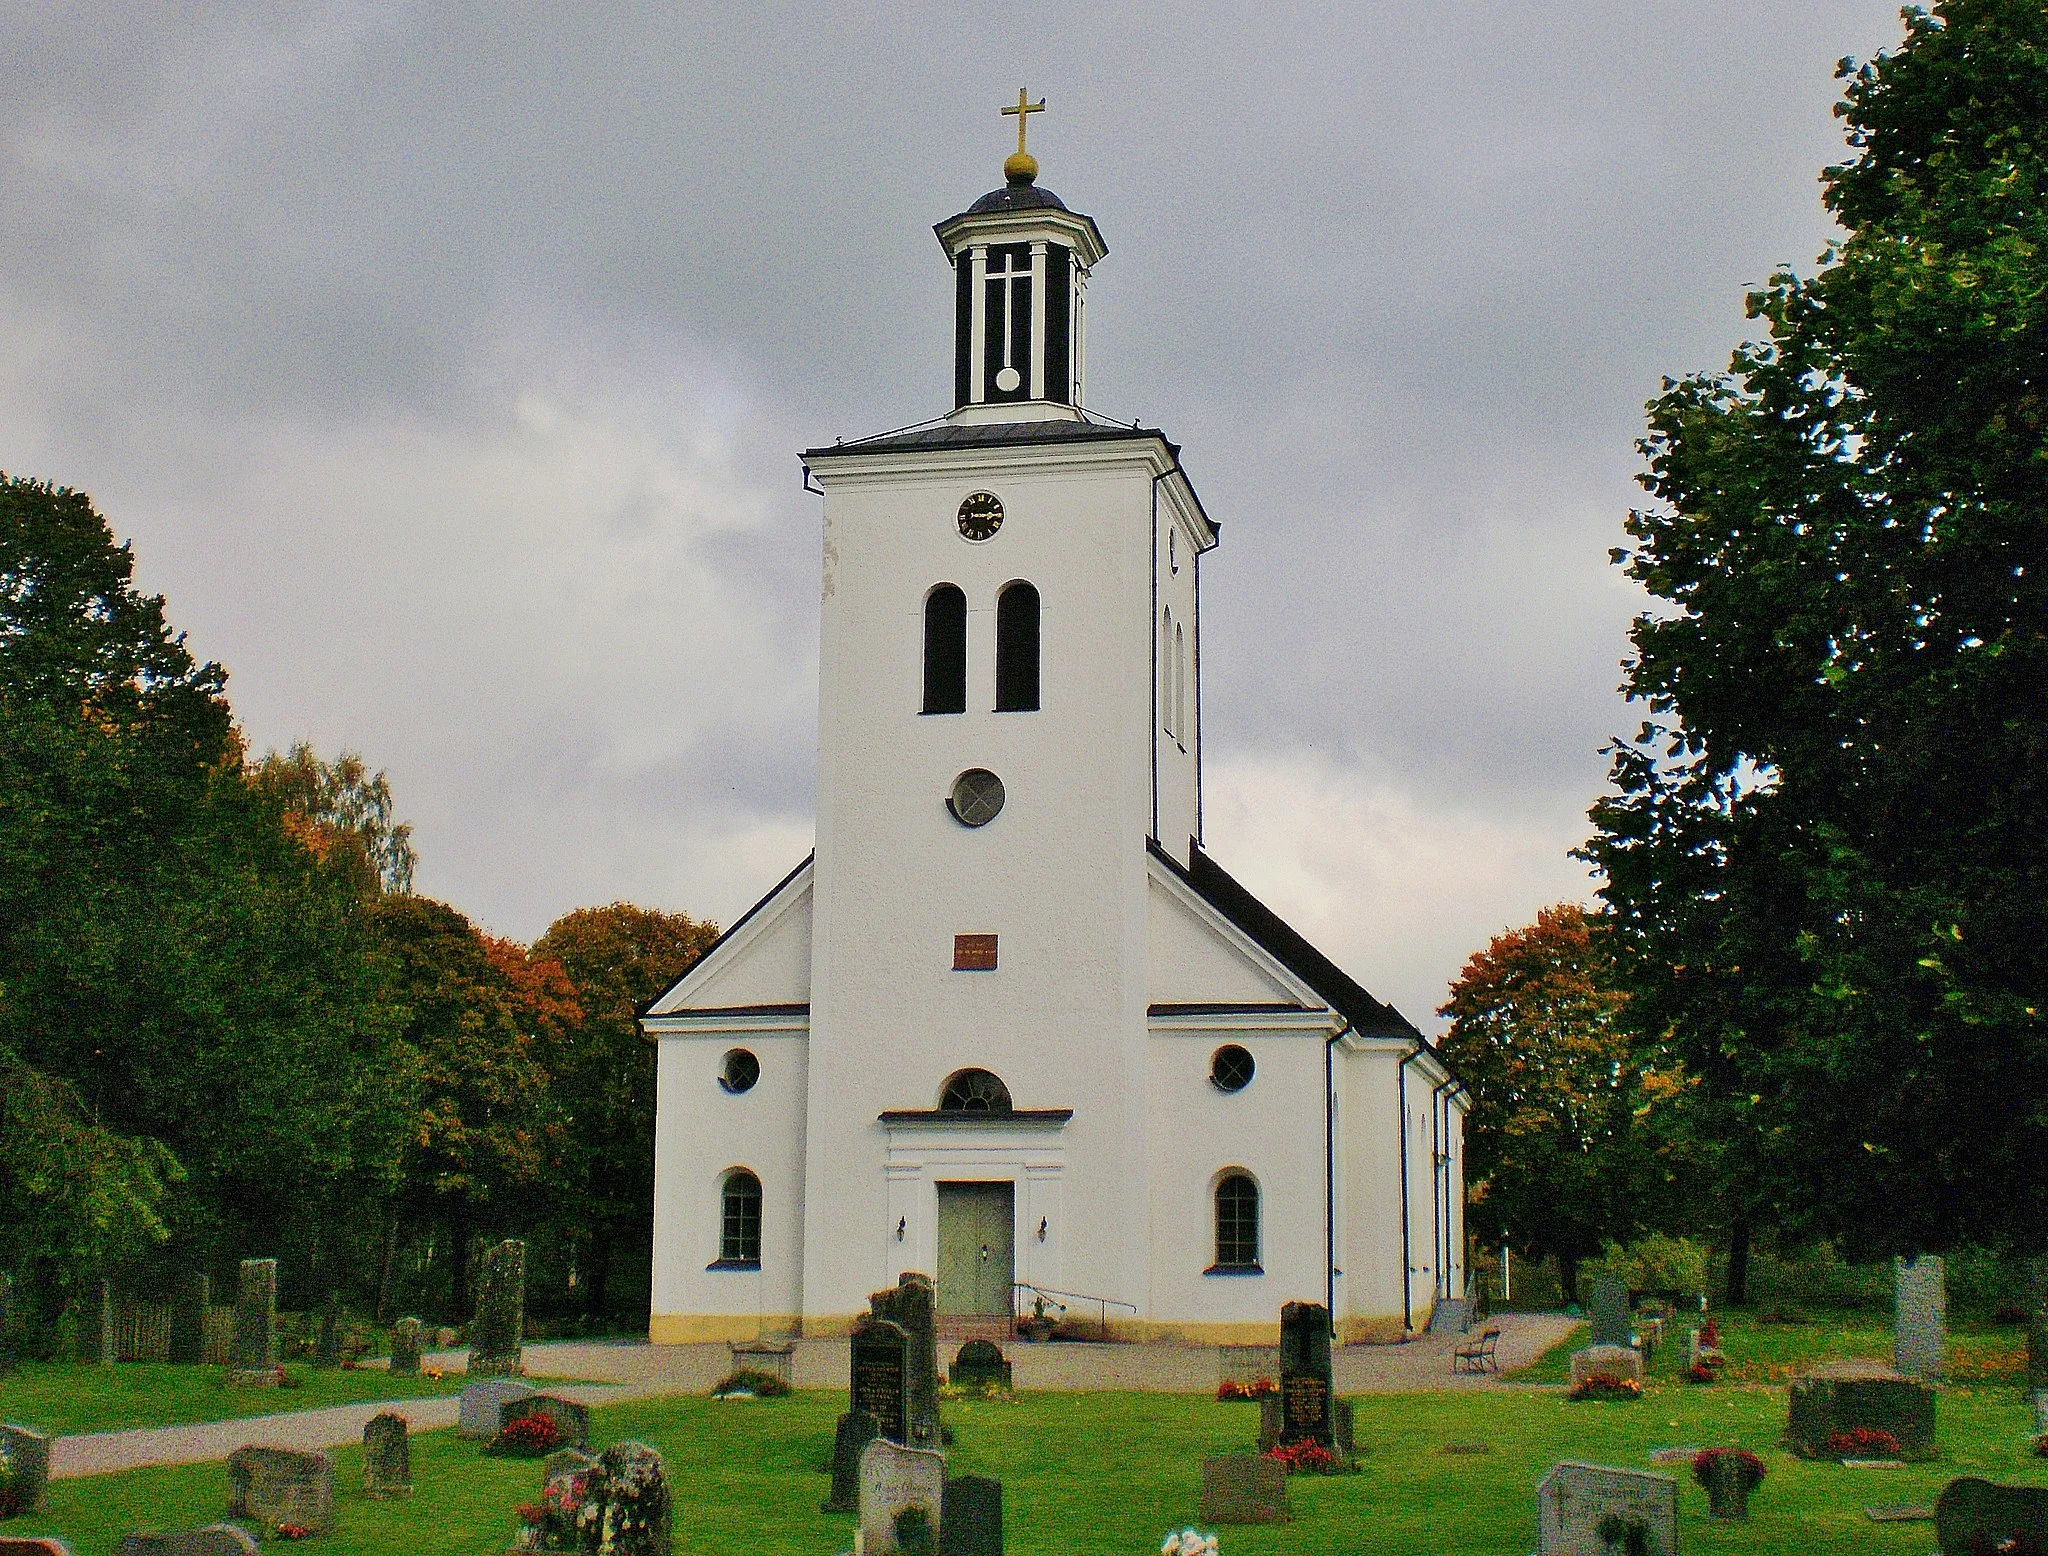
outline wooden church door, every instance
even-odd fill
[[[938,1184],[938,1259],[937,1306],[941,1315],[1011,1315],[1014,1262],[1014,1184],[1007,1182],[942,1183]]]

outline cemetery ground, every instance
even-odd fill
[[[1669,1379],[1659,1367],[1644,1400],[1623,1404],[1569,1403],[1559,1389],[1515,1385],[1467,1391],[1354,1396],[1361,1473],[1290,1480],[1291,1524],[1222,1529],[1225,1556],[1380,1551],[1412,1556],[1525,1556],[1534,1544],[1534,1486],[1555,1461],[1572,1458],[1643,1469],[1657,1447],[1740,1445],[1762,1454],[1769,1469],[1746,1524],[1715,1524],[1683,1465],[1665,1468],[1679,1479],[1685,1548],[1692,1556],[1760,1552],[1926,1553],[1933,1526],[1867,1522],[1864,1505],[1930,1502],[1949,1478],[1970,1473],[2009,1483],[2048,1484],[2048,1461],[2032,1457],[2031,1414],[2019,1385],[1966,1383],[1943,1390],[1937,1462],[1890,1470],[1798,1461],[1781,1449],[1786,1390],[1763,1382],[1692,1386]],[[1008,1400],[948,1400],[952,1471],[1001,1479],[1011,1556],[1154,1552],[1166,1530],[1195,1520],[1202,1457],[1248,1447],[1257,1429],[1257,1407],[1182,1394],[1023,1392]],[[593,1411],[595,1440],[642,1439],[662,1451],[677,1494],[676,1549],[825,1556],[852,1544],[852,1518],[820,1513],[835,1417],[846,1406],[844,1390],[801,1390],[786,1399],[724,1402],[693,1395],[620,1403]],[[360,1483],[361,1449],[336,1451],[340,1530],[308,1548],[369,1556],[498,1556],[540,1480],[534,1462],[491,1458],[448,1430],[413,1437],[413,1498],[373,1504],[351,1489]],[[61,1532],[80,1556],[109,1556],[121,1535],[138,1528],[192,1527],[220,1516],[227,1477],[220,1463],[56,1481],[45,1513],[9,1522],[6,1533]],[[1485,1453],[1445,1452],[1484,1443]]]
[[[347,1369],[288,1363],[287,1373],[299,1386],[283,1388],[230,1387],[224,1368],[137,1363],[103,1366],[84,1363],[25,1361],[12,1374],[0,1377],[0,1420],[31,1423],[51,1437],[241,1418],[360,1402],[457,1394],[465,1380],[458,1371],[438,1381],[424,1375],[394,1377],[380,1368]]]

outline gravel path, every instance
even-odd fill
[[[52,1443],[51,1478],[90,1476],[149,1466],[219,1461],[246,1443],[309,1450],[360,1443],[364,1424],[385,1409],[405,1416],[414,1432],[453,1426],[460,1410],[456,1397],[436,1397],[354,1404],[217,1422],[62,1437]],[[591,1406],[680,1393],[704,1394],[732,1365],[724,1344],[668,1346],[629,1342],[563,1342],[527,1346],[524,1359],[536,1385]],[[1013,1344],[1007,1347],[1018,1388],[1061,1391],[1098,1389],[1210,1394],[1220,1382],[1216,1349],[1162,1344]],[[1522,1387],[1488,1376],[1454,1375],[1450,1364],[1458,1336],[1422,1336],[1398,1345],[1342,1347],[1333,1357],[1334,1382],[1342,1394]],[[1490,1320],[1503,1330],[1498,1352],[1504,1371],[1527,1365],[1571,1333],[1578,1321],[1554,1315],[1508,1314]],[[798,1388],[844,1388],[849,1366],[848,1340],[799,1340],[791,1363]],[[428,1357],[429,1363],[457,1373],[467,1358],[459,1351]],[[589,1380],[556,1386],[544,1381],[551,1376]]]

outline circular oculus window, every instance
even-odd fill
[[[975,828],[988,824],[1001,812],[1007,796],[1001,779],[989,770],[977,768],[964,771],[955,779],[946,802],[956,820],[966,827]]]
[[[748,1050],[736,1047],[724,1055],[719,1082],[722,1089],[733,1094],[743,1093],[751,1089],[759,1079],[760,1065],[756,1056]]]
[[[1002,526],[1004,515],[1003,503],[992,493],[978,490],[962,500],[957,513],[957,528],[962,537],[972,542],[983,542],[993,537]]]
[[[1219,1047],[1212,1056],[1210,1080],[1218,1090],[1228,1093],[1240,1091],[1252,1081],[1255,1069],[1253,1057],[1245,1048],[1233,1044]]]

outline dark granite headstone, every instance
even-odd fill
[[[586,1450],[590,1446],[589,1409],[583,1405],[555,1395],[535,1393],[505,1404],[501,1409],[501,1432],[519,1420],[543,1415],[554,1423],[561,1435],[561,1446]]]
[[[1937,1545],[1944,1556],[1967,1556],[2011,1550],[2040,1550],[2048,1541],[2048,1488],[1999,1485],[1979,1478],[1962,1478],[1950,1482],[1939,1495],[1934,1505]]]
[[[342,1346],[341,1335],[342,1313],[338,1294],[331,1292],[320,1310],[313,1359],[317,1366],[336,1366],[341,1359]]]
[[[483,1254],[478,1270],[468,1374],[479,1377],[519,1376],[523,1373],[524,1285],[526,1247],[523,1241],[507,1239]]]
[[[41,1506],[49,1479],[49,1439],[25,1426],[0,1424],[0,1457],[4,1457],[16,1479],[16,1489],[0,1501],[0,1517],[31,1513]]]
[[[896,1323],[907,1335],[906,1360],[907,1436],[894,1439],[912,1446],[936,1449],[941,1446],[938,1393],[940,1377],[937,1360],[935,1290],[930,1277],[917,1272],[902,1272],[896,1287],[870,1296],[871,1317]]]
[[[204,1363],[205,1359],[204,1318],[211,1298],[211,1278],[203,1272],[187,1271],[179,1278],[172,1292],[167,1360],[173,1363],[189,1365]]]
[[[869,1316],[856,1324],[851,1347],[851,1411],[873,1417],[883,1438],[909,1446],[911,1411],[910,1391],[911,1339],[900,1325],[888,1319]]]
[[[78,1336],[80,1361],[112,1366],[117,1360],[115,1337],[113,1293],[110,1281],[103,1278],[95,1282],[83,1305]]]
[[[821,1511],[838,1513],[855,1512],[858,1505],[859,1457],[866,1444],[881,1435],[875,1416],[865,1412],[853,1411],[841,1416],[837,1423],[831,1463],[831,1491]]]
[[[260,1546],[247,1532],[233,1525],[222,1523],[191,1531],[156,1534],[130,1534],[115,1547],[115,1556],[257,1556]]]
[[[390,1373],[395,1376],[416,1376],[421,1372],[423,1325],[417,1317],[400,1318],[393,1330],[390,1347]]]
[[[241,1261],[234,1320],[231,1362],[234,1381],[262,1383],[266,1374],[273,1385],[280,1356],[276,1320],[277,1280],[276,1259],[252,1259]]]
[[[1012,1388],[1012,1365],[997,1345],[987,1339],[971,1339],[961,1346],[949,1370],[949,1382],[957,1388],[982,1388],[992,1384],[1005,1389]]]
[[[404,1417],[385,1411],[372,1418],[364,1428],[363,1490],[366,1497],[375,1499],[411,1496],[413,1487],[410,1463],[408,1423]]]
[[[940,1522],[940,1556],[1004,1556],[1001,1482],[991,1478],[967,1476],[945,1479]]]
[[[230,1479],[229,1516],[251,1519],[270,1530],[289,1522],[318,1535],[332,1532],[334,1525],[334,1469],[330,1454],[251,1445],[236,1450],[227,1460]]]
[[[1932,1387],[1906,1379],[1879,1364],[1852,1361],[1826,1365],[1791,1385],[1785,1443],[1798,1456],[1817,1459],[1845,1456],[1829,1446],[1831,1440],[1864,1427],[1887,1432],[1898,1441],[1900,1457],[1911,1460],[1933,1458],[1936,1397]],[[1876,1457],[1859,1451],[1847,1457]]]
[[[1328,1309],[1318,1304],[1290,1303],[1283,1305],[1281,1317],[1281,1443],[1286,1444],[1308,1441],[1334,1447],[1333,1393]]]
[[[1625,1282],[1610,1275],[1602,1275],[1595,1280],[1588,1307],[1590,1329],[1589,1346],[1609,1345],[1627,1347],[1633,1345],[1633,1327],[1628,1288]]]
[[[624,1441],[604,1450],[592,1480],[592,1494],[599,1507],[599,1528],[611,1530],[606,1545],[607,1556],[673,1556],[673,1495],[660,1453],[641,1442]]]
[[[1280,1461],[1263,1455],[1234,1454],[1203,1459],[1200,1516],[1202,1523],[1227,1524],[1254,1524],[1286,1521],[1290,1516],[1286,1491],[1287,1469]]]

